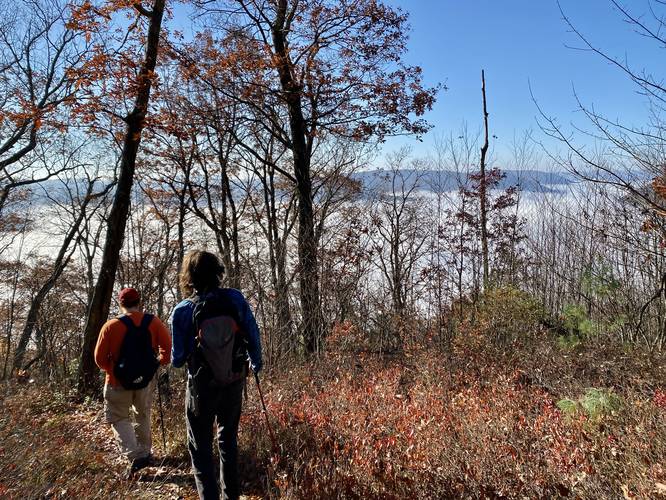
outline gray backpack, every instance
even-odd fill
[[[196,371],[200,380],[209,386],[224,387],[247,376],[247,344],[244,332],[240,328],[240,323],[236,309],[230,301],[224,297],[220,289],[203,297],[196,296],[191,299],[195,306],[193,314],[194,330],[196,337],[196,346],[193,354]]]

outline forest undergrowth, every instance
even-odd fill
[[[274,370],[262,377],[262,387],[279,450],[273,449],[253,380],[248,378],[248,393],[239,436],[243,489],[248,498],[595,498],[666,498],[666,375],[664,359],[633,350],[597,346],[588,342],[566,350],[549,339],[525,345],[516,342],[502,349],[456,342],[450,349],[422,348],[385,355],[334,349],[321,356],[316,363],[293,363],[290,369]],[[185,440],[181,373],[172,372],[172,398],[164,403],[167,454],[163,450],[156,397],[153,414],[156,464],[131,481],[124,480],[125,466],[117,456],[111,431],[103,422],[100,401],[77,402],[59,390],[26,381],[19,387],[2,386],[0,397],[0,497],[9,498],[196,498]]]

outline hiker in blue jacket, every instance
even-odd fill
[[[219,287],[225,269],[215,254],[195,249],[185,256],[179,276],[179,286],[185,299],[174,308],[169,321],[172,334],[172,362],[175,367],[182,367],[187,361],[188,379],[186,398],[186,420],[189,448],[196,485],[200,498],[208,500],[221,498],[213,455],[213,423],[217,419],[217,436],[220,458],[220,483],[224,498],[239,499],[240,491],[237,464],[237,436],[248,355],[252,371],[258,373],[262,366],[260,334],[253,314],[241,291]],[[218,368],[225,363],[226,352],[218,339],[228,335],[234,342],[234,360],[240,358],[240,366],[234,361],[233,373],[225,367],[232,376],[221,381]],[[242,339],[240,356],[236,339]]]

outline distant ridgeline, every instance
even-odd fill
[[[496,188],[505,189],[511,186],[518,186],[523,193],[552,193],[565,192],[568,186],[578,181],[575,177],[565,172],[551,172],[536,170],[501,170],[505,176]],[[400,189],[400,184],[404,182],[404,187],[411,189],[417,183],[416,190],[423,192],[446,192],[457,191],[460,186],[468,182],[466,174],[448,170],[425,170],[403,169],[395,173],[395,189]],[[54,201],[63,202],[69,199],[68,189],[73,193],[84,194],[88,182],[82,179],[70,180],[66,186],[61,180],[48,180],[32,188],[33,202],[38,205],[47,205]],[[394,179],[392,170],[369,170],[357,172],[351,175],[352,179],[358,181],[366,192],[371,191],[391,192]],[[103,181],[99,181],[96,190],[101,190],[103,186]],[[240,188],[236,188],[237,193],[240,197]],[[254,188],[260,189],[259,182]],[[165,190],[169,189],[165,184]]]
[[[29,190],[32,195],[30,201],[35,205],[49,205],[55,203],[69,203],[72,199],[76,200],[85,196],[88,185],[87,179],[70,179],[65,180],[55,179],[50,179],[31,186]],[[109,181],[100,179],[95,181],[93,193],[101,192],[107,186]]]
[[[354,173],[352,177],[363,185],[366,190],[390,191],[394,189],[400,189],[400,183],[404,183],[404,187],[411,188],[416,184],[417,190],[429,192],[448,192],[458,190],[459,186],[469,184],[467,174],[448,170],[421,170],[403,169],[395,172],[388,170],[371,170]],[[536,170],[502,170],[504,177],[500,182],[496,189],[505,189],[511,186],[518,186],[521,191],[529,193],[555,193],[565,191],[568,185],[575,183],[577,179],[565,172],[551,172]],[[396,181],[395,187],[391,186]]]

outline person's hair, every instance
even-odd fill
[[[216,255],[210,252],[202,250],[192,250],[185,255],[179,275],[179,285],[182,295],[186,297],[191,295],[195,292],[203,292],[220,286],[220,279],[224,272],[224,267]]]

